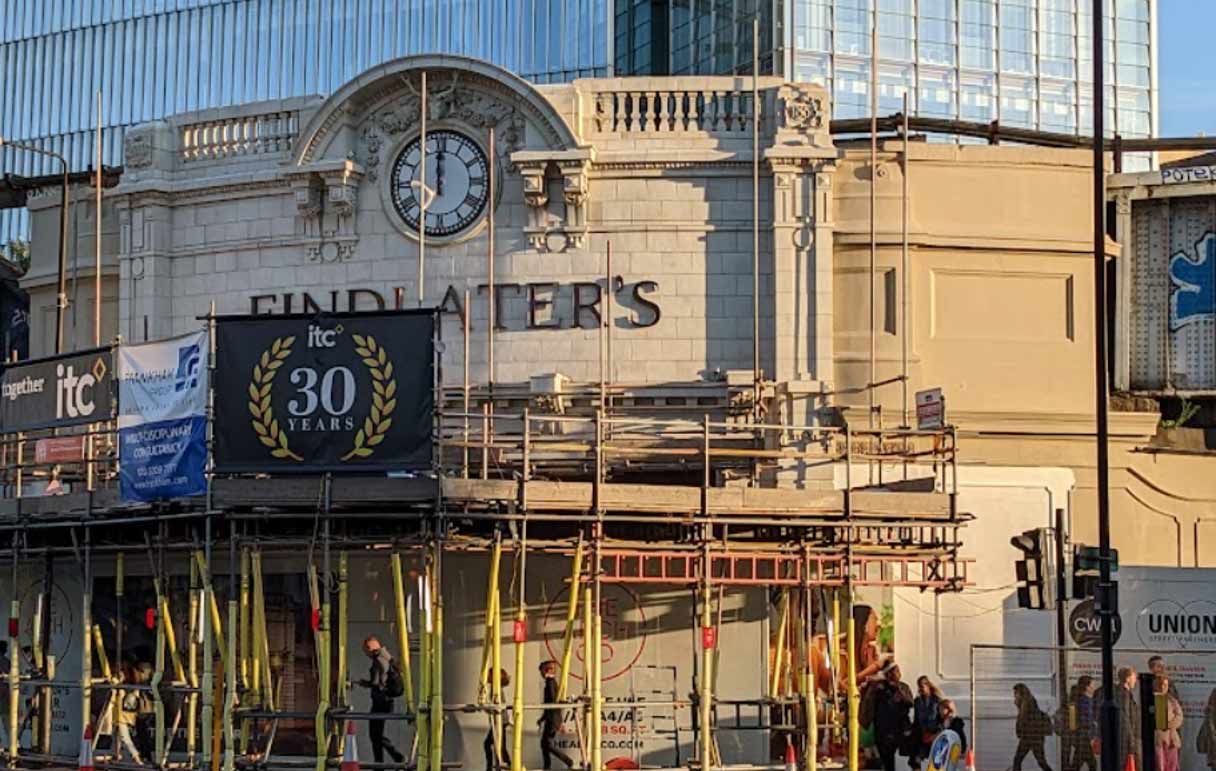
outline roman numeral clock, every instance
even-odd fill
[[[478,142],[456,130],[441,128],[427,132],[424,169],[421,137],[415,137],[400,150],[393,162],[389,183],[392,206],[411,233],[417,233],[421,219],[425,216],[424,231],[427,238],[455,239],[468,232],[479,222],[489,206],[489,165],[486,153]]]

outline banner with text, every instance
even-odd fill
[[[218,327],[215,396],[215,464],[219,472],[282,472],[419,470],[430,468],[433,413],[433,310],[319,315],[219,318]]]
[[[4,367],[0,380],[0,431],[7,433],[71,426],[106,421],[111,418],[112,400],[111,349],[107,347],[64,355],[14,363]]]
[[[124,501],[149,501],[203,494],[206,489],[206,417],[209,343],[206,331],[181,337],[138,345],[118,346],[120,477],[121,496]]]

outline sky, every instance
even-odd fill
[[[1160,132],[1162,136],[1193,136],[1202,133],[1216,137],[1216,45],[1211,34],[1216,28],[1216,0],[1157,0],[1159,29],[1158,44]]]

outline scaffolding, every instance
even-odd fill
[[[524,768],[525,716],[556,708],[573,714],[583,768],[603,769],[604,710],[664,709],[691,728],[691,755],[677,765],[707,769],[725,764],[717,738],[724,731],[760,731],[770,747],[747,764],[755,768],[781,767],[782,747],[793,746],[803,769],[814,771],[833,752],[857,768],[858,706],[852,597],[860,587],[893,586],[956,592],[969,583],[959,534],[971,517],[957,510],[957,445],[954,430],[856,429],[839,420],[811,426],[759,422],[724,388],[712,399],[613,385],[611,400],[573,389],[558,404],[500,385],[495,395],[466,388],[443,391],[435,417],[434,473],[411,476],[210,476],[207,497],[131,508],[116,498],[114,427],[99,423],[81,435],[87,449],[79,463],[55,463],[64,495],[29,495],[51,471],[31,450],[37,435],[6,436],[0,520],[11,568],[5,756],[11,766],[74,760],[52,741],[57,694],[76,693],[83,724],[55,727],[75,740],[91,725],[98,767],[131,768],[134,762],[177,768],[324,768],[339,764],[350,721],[386,720],[410,726],[413,746],[403,761],[368,766],[430,770],[481,764],[443,752],[452,716],[472,713],[486,716],[496,761],[514,771]],[[606,701],[602,594],[615,586],[667,588],[693,598],[692,693]],[[348,656],[352,607],[348,566],[352,555],[379,563],[391,578],[393,627],[405,683],[402,708],[391,714],[355,710]],[[446,692],[444,563],[454,555],[482,555],[488,566],[478,693]],[[544,555],[568,563],[556,703],[530,703],[522,689],[529,628],[528,561]],[[715,690],[721,665],[724,591],[770,591],[767,675],[748,699],[726,698]],[[80,585],[80,679],[57,677],[50,622],[63,623],[55,586],[70,573]],[[308,598],[311,662],[282,653],[282,598],[297,591]],[[123,622],[142,601],[151,666],[135,672],[129,664],[134,632]],[[830,687],[819,688],[811,664],[818,629],[825,628]],[[313,732],[309,748],[282,746],[289,726]],[[300,702],[291,686],[315,671],[315,694]],[[150,749],[131,738],[137,723],[152,736]],[[573,661],[585,662],[581,689],[572,680]],[[113,628],[102,627],[97,610],[104,606]],[[505,697],[504,671],[518,687]]]

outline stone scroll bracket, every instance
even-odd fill
[[[560,250],[584,248],[588,231],[587,210],[590,189],[589,176],[595,153],[591,148],[580,148],[573,150],[518,151],[510,155],[511,162],[522,180],[524,200],[527,207],[527,221],[524,230],[530,246],[538,250]],[[560,174],[562,199],[560,207],[554,207],[549,187],[549,179]]]
[[[307,259],[311,262],[343,262],[352,259],[359,237],[356,226],[359,186],[365,175],[363,168],[352,160],[319,163],[309,167],[294,169],[287,176],[296,206],[297,221],[306,246]]]

